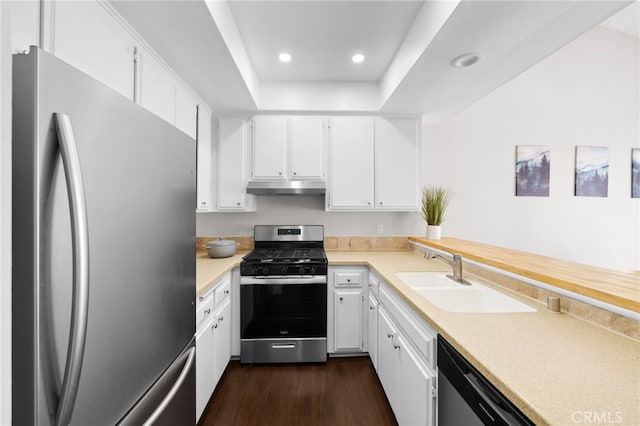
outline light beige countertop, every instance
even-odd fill
[[[426,320],[533,421],[538,425],[608,424],[640,425],[640,342],[569,315],[548,312],[542,303],[498,287],[497,289],[536,308],[538,312],[493,314],[483,313],[456,313],[440,310],[394,276],[396,272],[451,270],[448,266],[437,261],[425,259],[413,251],[327,251],[330,266],[363,265],[368,266],[383,279]],[[201,291],[239,263],[243,254],[225,259],[208,259],[205,252],[204,257],[197,255],[197,288]]]
[[[233,269],[234,267],[239,266],[243,256],[249,252],[245,251],[239,251],[233,256],[226,258],[210,258],[206,251],[197,250],[196,253],[196,295],[201,295],[212,285],[221,278],[225,274]]]

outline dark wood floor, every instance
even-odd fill
[[[242,365],[232,360],[199,422],[200,426],[244,425],[276,426],[347,426],[351,425],[384,426],[397,424],[369,357],[352,357],[348,358],[330,358],[326,364],[294,364]]]

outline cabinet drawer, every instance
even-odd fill
[[[223,302],[229,297],[230,293],[231,283],[230,279],[227,278],[222,281],[216,285],[215,290],[215,307],[217,308],[222,305]]]
[[[348,287],[346,286],[359,287],[362,285],[362,274],[354,272],[353,273],[349,272],[350,273],[344,272],[335,273],[335,286]]]
[[[196,313],[196,330],[200,329],[202,325],[207,323],[209,319],[213,316],[214,312],[214,293],[213,288],[206,293],[198,298]]]

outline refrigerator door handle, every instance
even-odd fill
[[[73,266],[73,294],[70,333],[63,381],[56,416],[56,425],[66,425],[70,422],[77,395],[84,354],[87,330],[89,294],[89,245],[87,212],[83,180],[78,152],[70,119],[66,114],[54,113],[58,137],[64,170],[69,201],[72,236]]]
[[[187,359],[181,372],[170,390],[163,399],[162,401],[153,412],[149,418],[144,422],[143,426],[150,426],[154,424],[163,413],[166,408],[171,402],[178,391],[182,386],[182,385],[190,371],[195,358],[195,353],[196,349],[193,345],[189,350]]]

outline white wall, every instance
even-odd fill
[[[444,184],[456,193],[442,234],[531,252],[612,269],[640,269],[640,200],[631,198],[631,148],[640,146],[639,80],[639,45],[637,37],[597,27],[439,126],[423,126],[425,161],[425,182]],[[597,145],[610,147],[609,198],[577,197],[573,196],[575,145]],[[515,145],[550,145],[551,151],[550,197],[515,197]]]
[[[365,236],[382,235],[391,236],[420,235],[424,234],[425,225],[416,213],[402,212],[328,212],[324,211],[325,198],[321,196],[257,196],[257,211],[249,213],[198,213],[197,218],[197,236],[217,236],[222,235],[253,236],[253,226],[260,224],[320,224],[325,226],[325,236]],[[378,233],[378,225],[382,225],[382,232]]]
[[[7,4],[0,1],[0,424],[7,425],[11,423],[11,57],[11,39]]]

